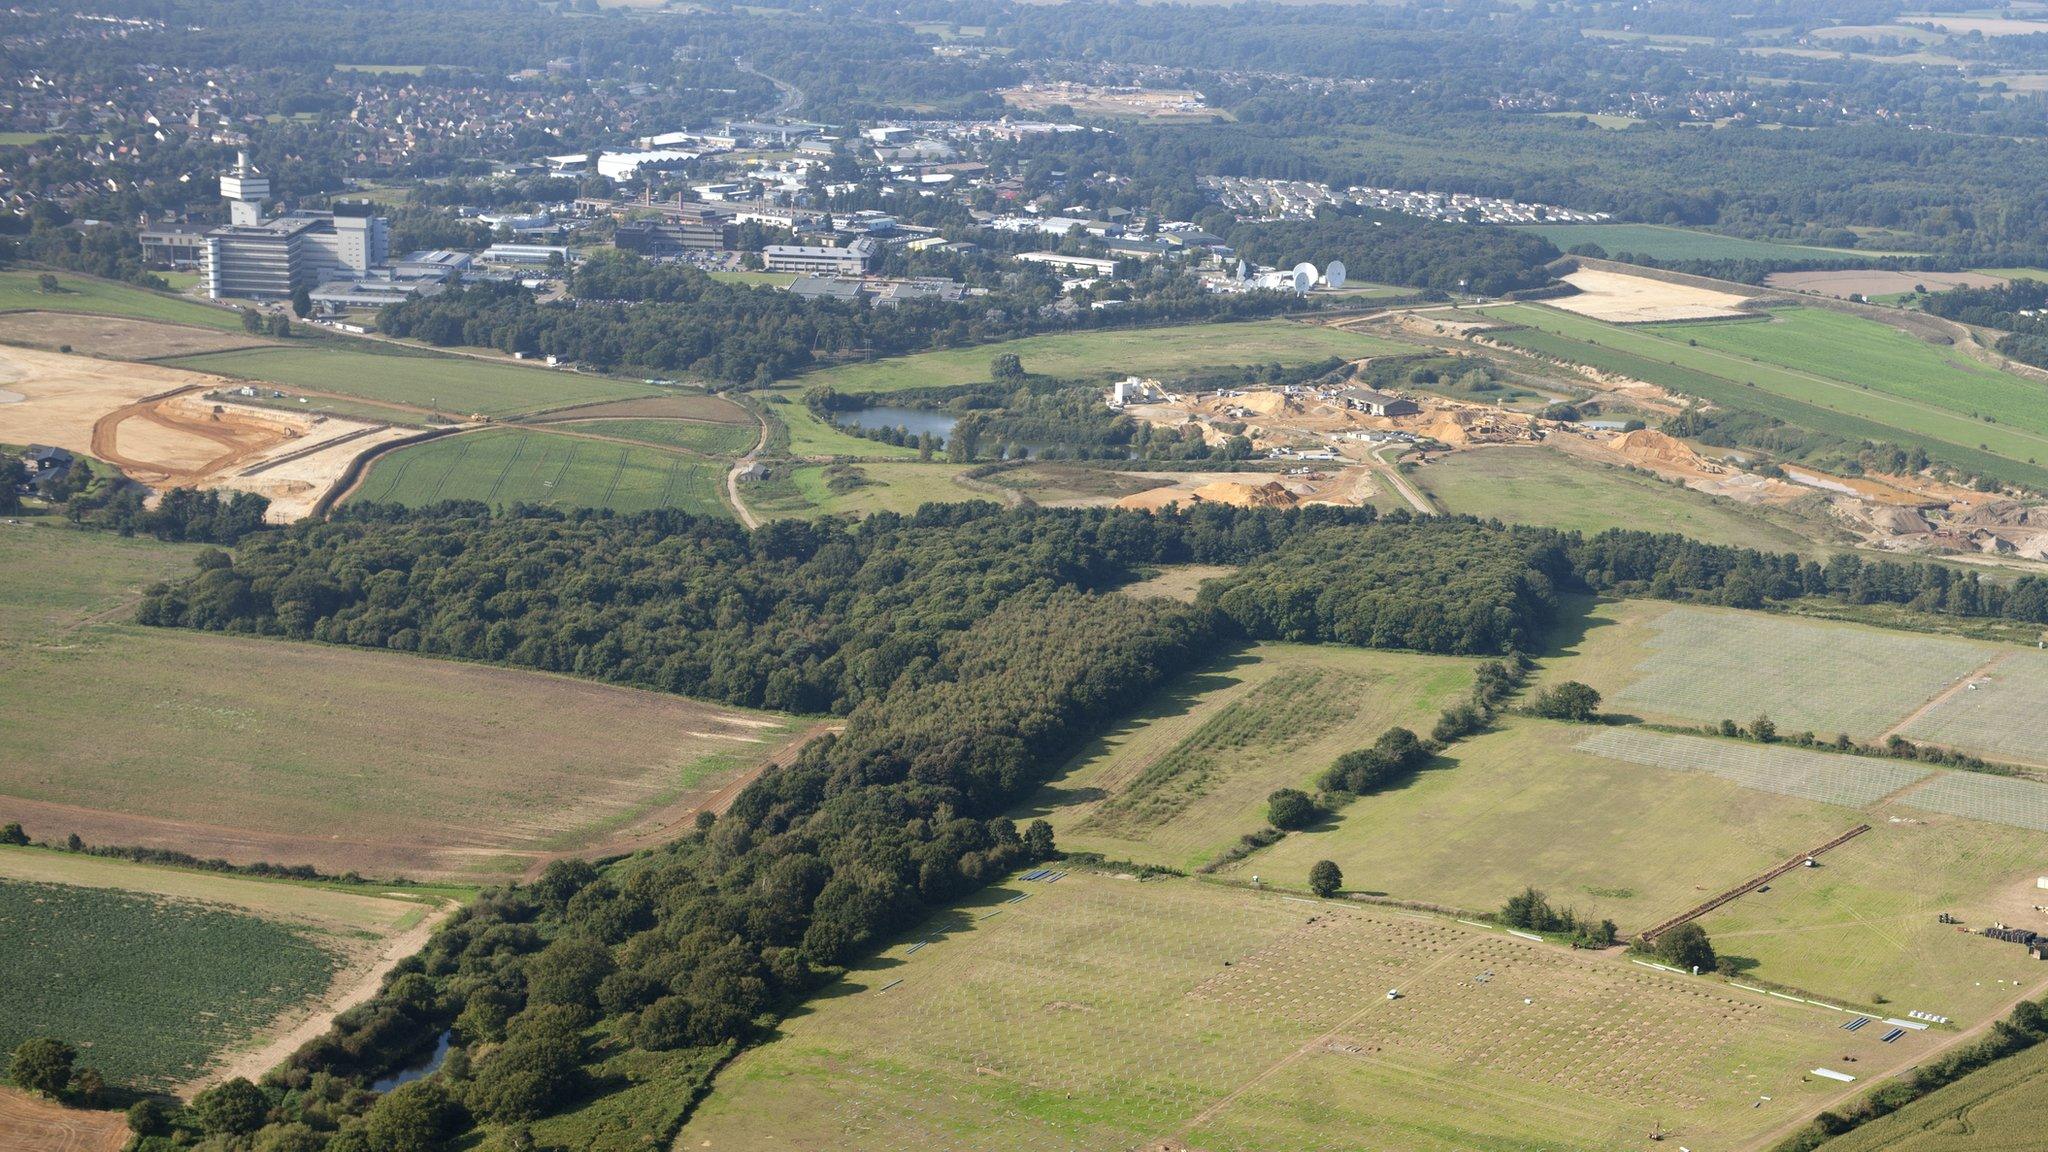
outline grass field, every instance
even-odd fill
[[[560,677],[357,649],[115,624],[140,587],[187,571],[197,549],[52,527],[0,526],[0,695],[9,701],[0,725],[0,818],[23,821],[33,836],[59,840],[74,830],[93,843],[158,845],[243,861],[308,862],[334,873],[485,876],[525,870],[541,851],[594,849],[668,831],[705,798],[788,739],[785,718]]]
[[[763,411],[786,428],[789,434],[788,452],[799,457],[854,457],[896,460],[916,460],[917,448],[890,445],[879,441],[869,440],[841,431],[815,414],[801,400],[801,388],[785,387],[761,393],[764,404]]]
[[[1232,869],[1231,875],[1299,887],[1316,859],[1337,861],[1350,889],[1487,913],[1528,884],[1543,890],[1558,904],[1595,918],[1612,917],[1625,932],[1643,929],[1793,854],[1825,841],[1858,822],[1856,812],[1749,790],[1705,773],[1656,771],[1575,748],[1587,730],[1518,719],[1491,733],[1466,741],[1406,785],[1360,799],[1341,811],[1329,829],[1293,835]]]
[[[1780,552],[1814,553],[1830,531],[1826,524],[1807,522],[1788,513],[1768,512],[1544,449],[1509,447],[1451,453],[1408,476],[1448,511],[1592,534],[1611,528],[1637,528],[1648,522],[1705,542]]]
[[[1614,326],[1533,305],[1519,304],[1486,309],[1493,318],[1530,327],[1492,335],[1501,343],[1635,378],[1731,407],[1760,412],[1801,427],[1842,436],[1926,448],[1932,455],[1961,467],[2048,488],[2048,470],[2033,462],[2048,453],[2048,437],[2025,429],[1987,423],[1960,411],[1896,392],[1922,389],[1887,377],[1851,380],[1764,363],[1685,342],[1718,325],[1688,325],[1671,337],[1655,331]],[[1876,322],[1856,320],[1874,344],[1891,347],[1895,331]],[[1969,372],[1951,367],[1940,374],[1956,388],[1969,388],[1984,368]],[[1728,324],[1729,331],[1767,327],[1765,321],[1741,321]],[[1923,354],[1915,352],[1899,368],[1910,371]]]
[[[812,465],[796,468],[787,476],[748,486],[742,496],[756,515],[771,518],[813,518],[825,515],[864,515],[878,511],[911,513],[924,504],[998,499],[954,483],[954,478],[969,466],[957,464],[889,461],[839,466],[853,469],[868,482],[843,492],[833,492],[829,486],[833,477],[826,466]]]
[[[1866,808],[1933,775],[1929,769],[1908,761],[1857,756],[1725,739],[1619,727],[1594,730],[1574,743],[1574,750],[1603,758],[1680,772],[1699,772],[1713,775],[1743,787],[1845,808]]]
[[[758,428],[750,424],[703,423],[673,420],[638,419],[588,419],[559,422],[556,426],[569,431],[639,442],[659,447],[678,448],[705,455],[730,458],[740,456],[752,448],[758,439]]]
[[[1454,659],[1326,646],[1262,644],[1182,677],[1081,753],[1017,815],[1050,819],[1063,849],[1099,852],[1109,858],[1184,868],[1200,866],[1230,847],[1240,835],[1264,826],[1265,797],[1277,787],[1313,787],[1313,779],[1341,753],[1368,745],[1391,725],[1427,730],[1438,712],[1470,687],[1471,663]]]
[[[1583,637],[1573,641],[1562,660],[1547,662],[1544,680],[1577,679],[1601,691],[1604,710],[1667,723],[1706,724],[1729,718],[1746,725],[1759,714],[1768,714],[1785,734],[1808,730],[1830,739],[1842,731],[1859,740],[1872,740],[2006,649],[1973,641],[1754,612],[1647,601],[1620,601],[1593,606]]]
[[[657,395],[657,388],[625,380],[451,356],[376,353],[341,347],[308,345],[177,358],[166,363],[199,371],[267,382],[281,387],[338,393],[371,401],[433,409],[460,417],[473,413],[500,418],[573,405]]]
[[[1013,882],[925,925],[782,1024],[778,1039],[739,1056],[682,1133],[678,1148],[1018,1150],[1190,1147],[1222,1152],[1380,1148],[1432,1152],[1635,1148],[1653,1123],[1691,1147],[1727,1147],[1813,1109],[1829,1090],[1803,1074],[1839,1053],[1836,1015],[1418,915],[1288,899],[1177,879],[1144,883],[1076,872],[1052,884]],[[1871,1044],[1865,1076],[1910,1055]]]
[[[404,448],[379,459],[349,500],[422,506],[453,499],[479,500],[498,508],[522,502],[566,508],[589,507],[628,512],[670,507],[705,516],[730,516],[723,494],[723,463],[660,448],[598,440],[542,430],[500,428],[462,434]]]
[[[1947,411],[1994,420],[1999,426],[2043,434],[2036,449],[2048,448],[2048,386],[1987,368],[1952,350],[1916,338],[1895,328],[1856,316],[1815,308],[1774,309],[1767,321],[1716,325],[1653,326],[1643,329],[1690,348],[1690,343],[1751,362],[1847,383]]]
[[[157,1088],[196,1076],[215,1053],[326,988],[338,964],[337,954],[308,932],[226,908],[114,890],[0,879],[0,954],[7,956],[8,979],[0,982],[0,1051],[35,1035],[57,1035],[80,1047],[83,1063],[98,1067],[110,1082]]]
[[[1869,819],[1873,830],[1821,856],[1815,869],[1797,869],[1772,882],[1769,892],[1751,893],[1711,913],[1700,921],[1718,949],[1773,980],[1889,1016],[1922,1010],[1973,1023],[1998,1014],[2020,989],[2048,976],[2024,949],[1938,923],[1939,913],[1948,912],[1978,930],[1995,921],[2038,924],[2034,884],[2048,839],[2039,834],[1960,820],[1900,821]]]
[[[1052,334],[963,349],[954,349],[834,367],[806,374],[796,382],[801,388],[826,385],[846,393],[870,393],[971,383],[988,379],[991,358],[1008,352],[1018,356],[1027,372],[1052,376],[1090,378],[1129,374],[1163,376],[1203,367],[1266,364],[1302,364],[1334,356],[1358,357],[1414,350],[1411,346],[1346,331],[1279,320],[1257,322]]]
[[[1114,499],[1171,483],[1171,478],[1136,472],[1128,472],[1071,463],[1034,461],[993,474],[988,479],[990,483],[1019,492],[1042,504],[1068,501]]]
[[[47,295],[38,288],[40,272],[30,269],[0,271],[0,311],[26,310],[80,312],[179,323],[238,332],[242,329],[237,313],[124,284],[101,280],[71,272],[57,272],[61,292]]]
[[[2041,1133],[2048,1128],[2048,1044],[2039,1046],[1978,1071],[1879,1120],[1826,1143],[1827,1152],[2027,1152],[2040,1146]]]
[[[746,286],[779,289],[788,289],[795,279],[794,274],[785,272],[781,273],[746,271],[713,271],[708,273],[711,279],[722,282]]]
[[[1858,251],[1754,240],[1682,228],[1643,224],[1596,224],[1516,225],[1516,230],[1539,235],[1563,251],[1588,243],[1598,244],[1612,256],[1631,253],[1664,262],[1674,261],[1735,259],[1773,261],[1834,260],[1872,255]]]
[[[1972,680],[1978,687],[1961,691],[1935,704],[1905,727],[1903,734],[1911,739],[1964,748],[1984,756],[2048,767],[2048,657],[2037,651],[2016,650]]]

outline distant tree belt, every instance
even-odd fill
[[[719,281],[691,266],[653,264],[629,253],[595,256],[572,275],[573,301],[543,305],[519,285],[485,283],[385,306],[378,315],[380,331],[441,346],[484,346],[510,353],[547,354],[602,367],[622,365],[693,373],[729,383],[764,385],[834,354],[897,355],[936,348],[968,346],[1056,330],[1263,317],[1304,306],[1300,299],[1277,293],[1221,294],[1210,292],[1193,276],[1175,276],[1117,309],[1084,309],[1070,316],[1049,310],[1057,298],[1057,283],[1048,278],[1017,278],[1013,285],[967,301],[914,300],[887,309],[820,300]]]
[[[1401,215],[1324,207],[1314,220],[1242,225],[1231,233],[1231,240],[1246,256],[1261,263],[1282,266],[1309,259],[1320,267],[1341,259],[1351,279],[1412,286],[1446,292],[1464,290],[1489,296],[1538,287],[1552,280],[1543,267],[1561,255],[1555,246],[1536,235],[1498,227],[1434,221]]]

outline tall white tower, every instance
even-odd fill
[[[269,180],[250,161],[246,152],[238,152],[236,166],[221,178],[221,192],[229,202],[231,223],[238,226],[257,225],[263,223],[264,207],[270,194]]]

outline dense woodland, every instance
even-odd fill
[[[1278,293],[1213,294],[1188,275],[1164,278],[1153,292],[1111,310],[1057,310],[1058,284],[1041,276],[1022,275],[999,293],[953,302],[921,300],[888,307],[799,298],[788,293],[720,282],[691,266],[654,264],[630,255],[611,254],[592,259],[572,275],[573,300],[543,305],[517,284],[480,284],[384,307],[377,318],[380,331],[441,346],[478,346],[531,355],[552,355],[606,369],[622,366],[688,373],[729,384],[764,385],[828,359],[898,355],[930,349],[988,343],[1046,331],[1264,317],[1304,307],[1300,298]]]

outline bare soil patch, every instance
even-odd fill
[[[659,418],[740,424],[753,423],[755,418],[738,404],[715,395],[680,394],[599,403],[553,410],[533,422],[548,422],[570,420],[645,418]]]
[[[1799,271],[1770,273],[1764,281],[1773,288],[1816,293],[1846,299],[1852,295],[1879,296],[1910,292],[1919,286],[1935,291],[1962,286],[1977,288],[1995,287],[2006,282],[2005,278],[1972,272],[1893,271],[1868,269],[1829,271]]]
[[[7,1087],[0,1087],[0,1152],[117,1152],[126,1145],[129,1135],[123,1112],[75,1110]]]
[[[1739,307],[1748,297],[1729,292],[1608,271],[1583,267],[1563,279],[1580,290],[1574,295],[1545,300],[1544,304],[1575,314],[1613,323],[1649,323],[1683,320],[1726,318],[1747,315]]]
[[[0,314],[0,342],[53,351],[68,345],[77,353],[121,360],[148,360],[213,352],[264,345],[272,342],[240,333],[184,325],[87,314],[31,311]]]
[[[0,346],[0,387],[22,398],[0,406],[0,439],[12,443],[38,443],[62,447],[78,453],[93,453],[94,426],[108,413],[152,396],[214,381],[196,373],[143,364],[116,363],[79,356]]]
[[[1129,118],[1159,121],[1203,121],[1232,119],[1227,113],[1207,105],[1201,93],[1193,90],[1102,86],[1067,82],[1038,83],[1001,90],[998,94],[1007,104],[1029,111],[1044,111],[1058,105],[1070,106],[1076,115],[1086,117]]]

